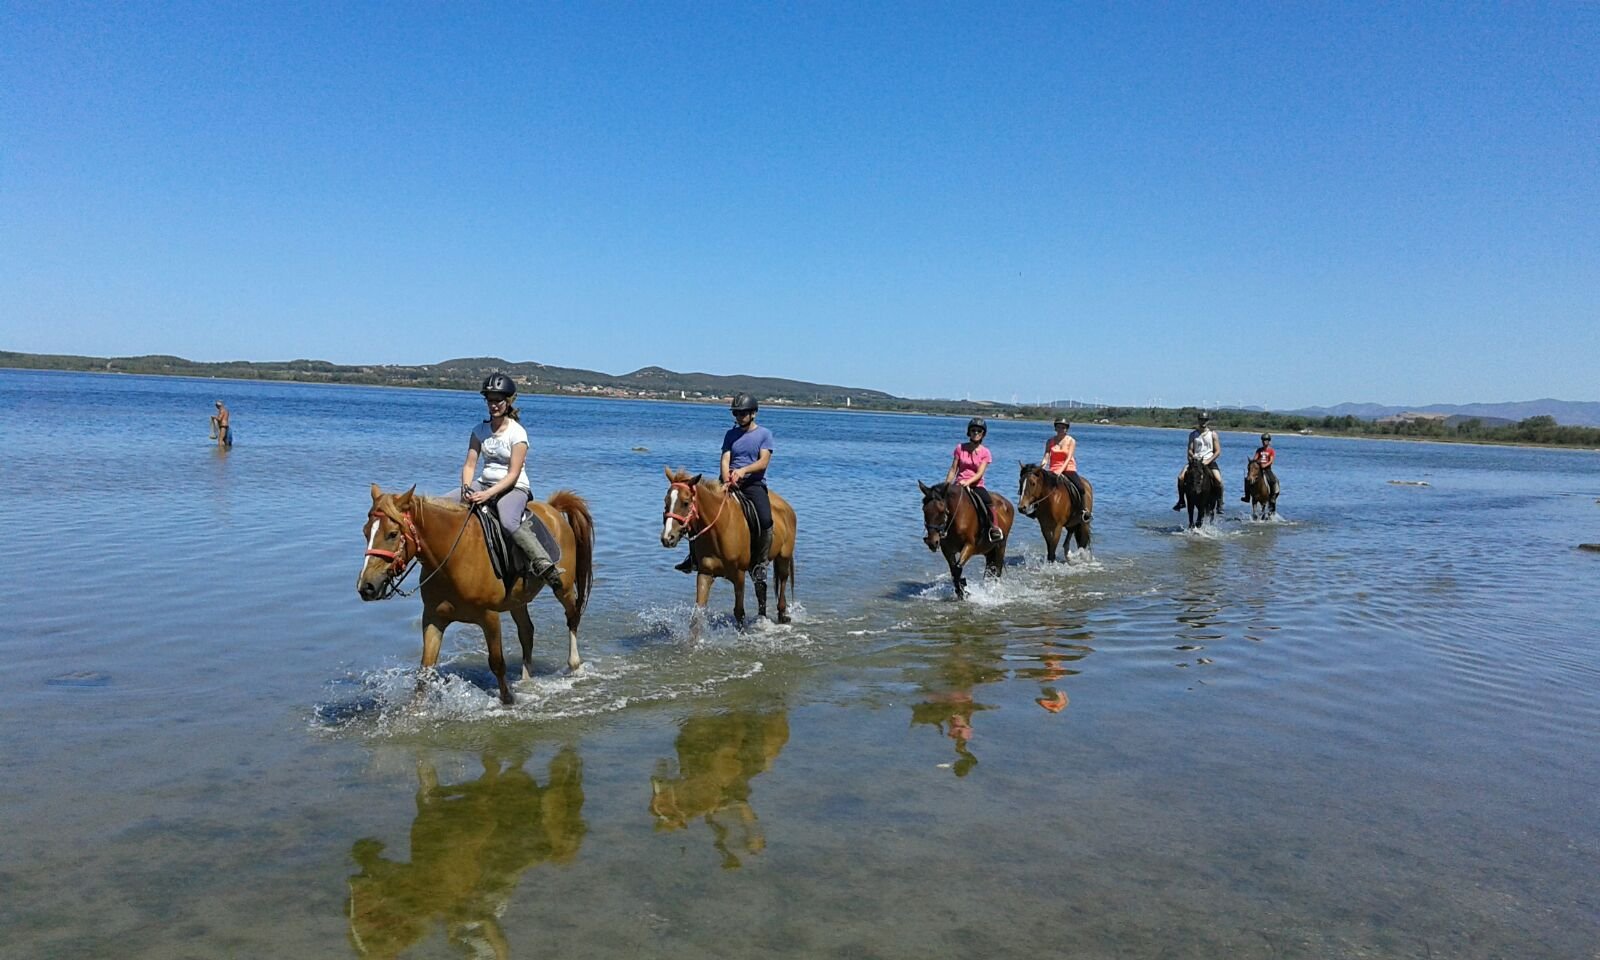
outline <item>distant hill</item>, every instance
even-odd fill
[[[1567,401],[1547,399],[1500,403],[1440,404],[1421,406],[1394,406],[1371,403],[1344,403],[1330,407],[1314,407],[1282,412],[1306,416],[1322,417],[1347,415],[1369,420],[1409,413],[1443,414],[1464,419],[1479,418],[1488,426],[1492,420],[1516,423],[1533,416],[1551,416],[1561,425],[1600,427],[1600,402]]]

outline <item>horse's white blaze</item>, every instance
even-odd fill
[[[677,512],[678,499],[679,495],[677,489],[670,490],[670,498],[668,512],[669,516],[664,519],[662,538],[665,539],[670,536],[673,520],[670,515]]]
[[[377,520],[375,519],[371,521],[371,530],[368,541],[367,547],[369,551],[375,548],[375,542],[379,524]],[[364,570],[368,562],[370,562],[370,556],[364,556],[362,563],[362,570]]]

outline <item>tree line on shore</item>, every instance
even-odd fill
[[[633,377],[640,396],[671,396],[682,390],[700,394],[688,399],[712,399],[707,393],[729,388],[758,394],[763,398],[792,404],[871,411],[1049,421],[1063,414],[1076,422],[1189,429],[1195,422],[1199,407],[1061,407],[964,400],[902,398],[881,392],[756,377],[712,377],[650,368],[622,377],[536,364],[510,364],[496,358],[472,358],[425,365],[342,365],[313,360],[274,362],[233,361],[210,363],[163,355],[109,358],[0,352],[0,367],[157,375],[476,390],[486,368],[512,369],[527,393],[582,395],[573,385],[603,379],[617,383]],[[1515,423],[1487,423],[1477,418],[1367,419],[1349,415],[1323,417],[1228,408],[1211,410],[1217,429],[1248,432],[1313,433],[1335,435],[1600,448],[1600,428],[1560,425],[1549,415],[1531,416]],[[524,376],[523,367],[537,369]]]

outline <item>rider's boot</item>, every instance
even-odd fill
[[[1004,538],[1004,534],[998,525],[997,519],[991,513],[987,536],[990,542],[999,542]]]
[[[767,572],[772,540],[772,530],[770,527],[762,531],[755,555],[752,559],[750,574],[756,593],[758,608],[758,616],[765,618],[767,614]]]
[[[691,574],[697,572],[697,567],[691,550],[684,560],[674,566],[673,569],[682,572]]]
[[[559,588],[561,584],[561,572],[559,567],[554,564],[533,530],[530,524],[525,523],[510,533],[511,539],[521,548],[527,561],[529,576],[542,580],[553,588]]]

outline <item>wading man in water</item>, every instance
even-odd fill
[[[216,440],[219,446],[232,447],[232,439],[229,410],[219,398],[215,403],[216,412],[210,417],[211,429],[211,437]]]
[[[719,475],[726,490],[739,492],[754,506],[759,518],[760,537],[752,552],[750,576],[756,588],[760,607],[765,609],[768,563],[772,541],[772,516],[765,474],[773,453],[774,439],[771,431],[755,422],[758,406],[754,397],[741,393],[732,399],[731,410],[735,425],[726,432],[723,439]],[[697,572],[692,553],[674,569],[690,573]]]
[[[1202,412],[1198,414],[1196,428],[1188,435],[1188,460],[1199,462],[1211,471],[1219,493],[1223,488],[1222,474],[1217,462],[1220,455],[1220,437],[1210,425],[1211,418],[1208,413]],[[1178,499],[1172,510],[1182,510],[1186,505],[1184,486],[1189,467],[1187,463],[1178,476]],[[1220,516],[1222,501],[1219,497],[1217,511]]]

